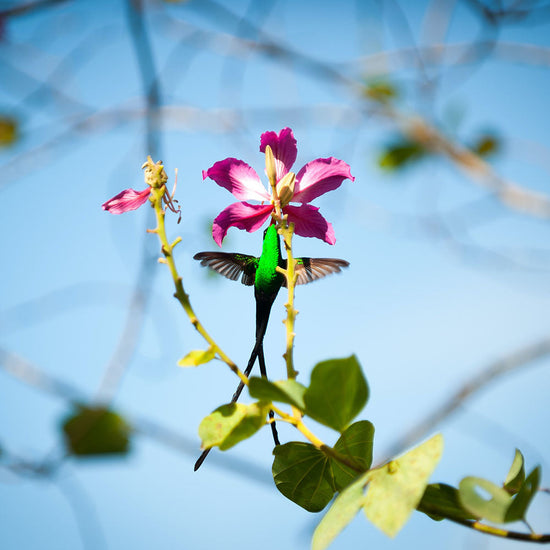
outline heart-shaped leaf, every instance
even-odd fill
[[[275,457],[272,468],[273,478],[278,489],[283,495],[308,511],[317,512],[323,509],[333,497],[335,490],[328,458],[324,453],[311,444],[299,442],[291,442],[275,447],[273,453]]]
[[[352,468],[336,460],[332,460],[332,469],[336,487],[338,491],[346,487],[359,475],[357,469],[361,471],[365,471],[369,469],[372,463],[372,455],[374,436],[374,428],[373,423],[366,421],[359,421],[349,426],[341,435],[334,447],[336,451],[352,461],[356,468]]]
[[[364,500],[364,488],[368,480],[369,473],[366,473],[340,493],[332,505],[315,530],[312,541],[312,550],[325,550],[339,534],[351,521],[356,515],[363,504]]]
[[[496,523],[504,523],[508,509],[512,501],[511,497],[506,490],[485,479],[477,477],[467,477],[462,479],[459,485],[459,496],[461,504],[466,510],[478,518],[483,518]],[[482,490],[488,498],[481,495]]]
[[[202,447],[206,449],[214,446],[218,446],[220,450],[227,450],[239,442],[250,437],[260,429],[265,423],[269,407],[262,403],[255,403],[248,405],[233,403],[222,405],[202,420],[199,426],[199,435],[202,441]]]
[[[65,420],[62,426],[68,448],[74,455],[83,456],[115,454],[126,454],[129,449],[129,436],[132,429],[122,416],[103,407],[86,407],[82,406],[78,412]]]
[[[443,448],[443,439],[441,435],[437,435],[404,455],[375,470],[370,470],[370,480],[363,508],[368,519],[386,534],[391,537],[395,536],[406,522],[413,511],[418,505],[424,493],[428,480],[440,459]]]
[[[344,430],[366,404],[368,397],[368,387],[359,363],[356,357],[352,354],[349,358],[329,360],[317,364],[312,371],[310,385],[305,391],[304,400],[306,407],[306,414],[317,421],[340,432]]]
[[[280,402],[289,404],[297,408],[304,412],[305,406],[303,397],[306,387],[294,380],[286,380],[271,382],[265,378],[253,377],[249,380],[248,390],[250,394],[253,398],[268,402]]]

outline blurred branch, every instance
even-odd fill
[[[400,439],[392,445],[387,454],[390,457],[396,456],[429,434],[433,429],[460,409],[464,402],[506,374],[530,366],[535,362],[550,356],[550,337],[546,337],[525,347],[521,348],[483,368],[468,381],[442,405],[431,413]]]
[[[29,362],[13,353],[0,348],[0,369],[26,385],[37,389],[61,399],[75,407],[79,405],[96,406],[90,398],[70,384],[45,372]],[[144,436],[182,455],[195,459],[198,449],[199,441],[184,435],[154,420],[142,416],[122,415],[128,421],[134,433]],[[250,461],[214,452],[211,456],[211,465],[236,474],[263,484],[272,485],[272,479],[269,472]],[[62,461],[46,462],[35,462],[22,459],[11,456],[3,449],[1,466],[7,467],[12,472],[19,475],[46,476],[51,476],[61,467]]]
[[[135,288],[128,311],[127,318],[116,348],[106,368],[97,393],[97,401],[108,402],[114,397],[139,341],[139,335],[151,294],[150,289],[153,281],[155,262],[157,251],[144,231],[141,264]],[[142,82],[143,94],[146,102],[145,113],[145,153],[159,159],[160,153],[160,120],[159,110],[161,99],[160,88],[150,40],[145,23],[142,0],[126,0],[127,21]],[[145,223],[147,227],[150,223],[153,216],[149,213]]]
[[[0,10],[0,18],[4,18],[18,16],[27,15],[38,11],[44,9],[56,6],[56,5],[68,2],[73,0],[37,0],[33,2],[29,2],[16,6],[2,10]]]

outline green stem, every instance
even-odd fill
[[[340,453],[333,448],[327,445],[310,430],[303,421],[301,415],[289,415],[277,407],[272,404],[271,409],[280,416],[282,421],[286,422],[293,425],[305,436],[308,441],[320,450],[327,456],[349,467],[358,473],[364,473],[365,471],[359,467],[348,457]],[[293,413],[295,409],[293,406]]]
[[[502,538],[506,538],[514,540],[537,543],[550,543],[550,534],[522,533],[514,531],[510,531],[484,524],[478,521],[471,521],[454,518],[445,518],[454,522],[483,533]]]
[[[175,297],[181,304],[191,323],[222,361],[226,363],[245,385],[248,385],[248,378],[222,350],[206,330],[197,317],[190,302],[189,296],[185,291],[181,278],[178,273],[173,256],[173,248],[182,240],[178,237],[171,245],[167,238],[165,224],[165,210],[163,206],[163,198],[166,192],[166,177],[163,167],[160,163],[154,163],[149,156],[145,166],[146,170],[146,181],[151,187],[150,201],[156,214],[157,227],[150,231],[157,234],[160,241],[163,257],[163,261],[168,267],[175,285]]]

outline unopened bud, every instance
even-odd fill
[[[292,172],[288,172],[278,183],[276,188],[278,197],[280,201],[281,208],[287,205],[291,201],[294,194],[296,175]]]
[[[275,186],[277,182],[276,167],[275,159],[271,148],[268,144],[265,149],[266,173],[269,180],[271,186]]]

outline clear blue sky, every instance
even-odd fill
[[[0,469],[0,537],[3,549],[117,549],[306,548],[320,516],[306,513],[277,492],[271,479],[271,436],[268,429],[226,453],[213,453],[198,474],[192,471],[200,443],[196,431],[201,418],[230,398],[237,381],[219,361],[197,369],[179,369],[176,360],[202,344],[177,305],[166,269],[156,263],[157,243],[144,229],[153,226],[146,209],[120,216],[107,215],[99,205],[125,187],[144,188],[140,167],[147,153],[144,135],[142,87],[123,2],[77,2],[9,20],[0,47],[0,113],[16,116],[22,126],[18,143],[0,151],[1,228],[3,257],[0,346],[94,398],[121,336],[145,253],[151,293],[136,345],[112,404],[138,425],[148,418],[185,436],[190,445],[179,452],[150,437],[135,435],[130,455],[122,459],[68,460],[53,481]],[[254,331],[252,290],[231,281],[209,278],[192,257],[197,251],[217,249],[206,227],[233,197],[200,174],[216,161],[234,155],[263,172],[259,141],[261,132],[291,126],[299,143],[296,168],[317,157],[335,156],[349,163],[356,181],[315,201],[336,231],[335,247],[309,239],[296,239],[297,255],[344,257],[352,266],[344,273],[297,290],[296,365],[305,383],[315,362],[356,353],[370,382],[371,400],[361,416],[376,424],[375,455],[380,460],[399,437],[478,371],[496,359],[547,336],[550,305],[548,223],[514,213],[499,204],[444,159],[428,160],[393,177],[376,167],[377,154],[395,134],[390,123],[378,117],[356,114],[362,101],[346,88],[307,72],[303,65],[240,49],[232,58],[229,38],[237,26],[198,0],[180,4],[147,3],[147,25],[160,78],[164,114],[159,150],[170,178],[178,167],[178,194],[183,216],[179,227],[172,218],[169,233],[183,236],[176,261],[199,317],[227,352],[239,364],[246,362]],[[504,151],[493,160],[497,172],[526,187],[548,193],[548,66],[512,61],[498,49],[482,63],[426,69],[428,77],[440,77],[432,93],[418,84],[419,73],[409,58],[393,78],[402,92],[401,109],[423,114],[467,144],[488,128],[503,136]],[[440,18],[426,28],[427,2],[377,2],[278,1],[266,11],[252,8],[248,15],[277,42],[312,57],[336,64],[358,79],[392,68],[373,55],[442,39],[454,45],[493,35],[482,33],[467,2],[457,2],[447,34],[439,38]],[[547,359],[509,376],[467,402],[460,412],[441,426],[447,449],[432,480],[456,483],[465,475],[480,475],[501,482],[518,446],[523,450],[529,467],[542,463],[546,487],[550,452],[548,397],[550,363]],[[65,401],[22,383],[0,370],[0,448],[30,462],[62,454],[59,424],[72,409]],[[332,548],[461,548],[469,544],[495,550],[519,545],[486,537],[416,514],[394,541],[386,538],[360,516],[337,540]],[[284,378],[284,298],[277,299],[265,345],[270,376]],[[527,43],[549,48],[547,22],[503,27],[497,37],[502,44]],[[223,250],[258,253],[262,236],[231,229]],[[534,528],[548,533],[549,496],[541,495],[531,517]],[[225,2],[238,15],[247,12],[247,2]],[[51,95],[40,83],[46,78],[56,91]],[[330,442],[332,434],[315,425],[316,431]],[[281,428],[285,441],[297,436]],[[257,39],[245,29],[244,39]]]

